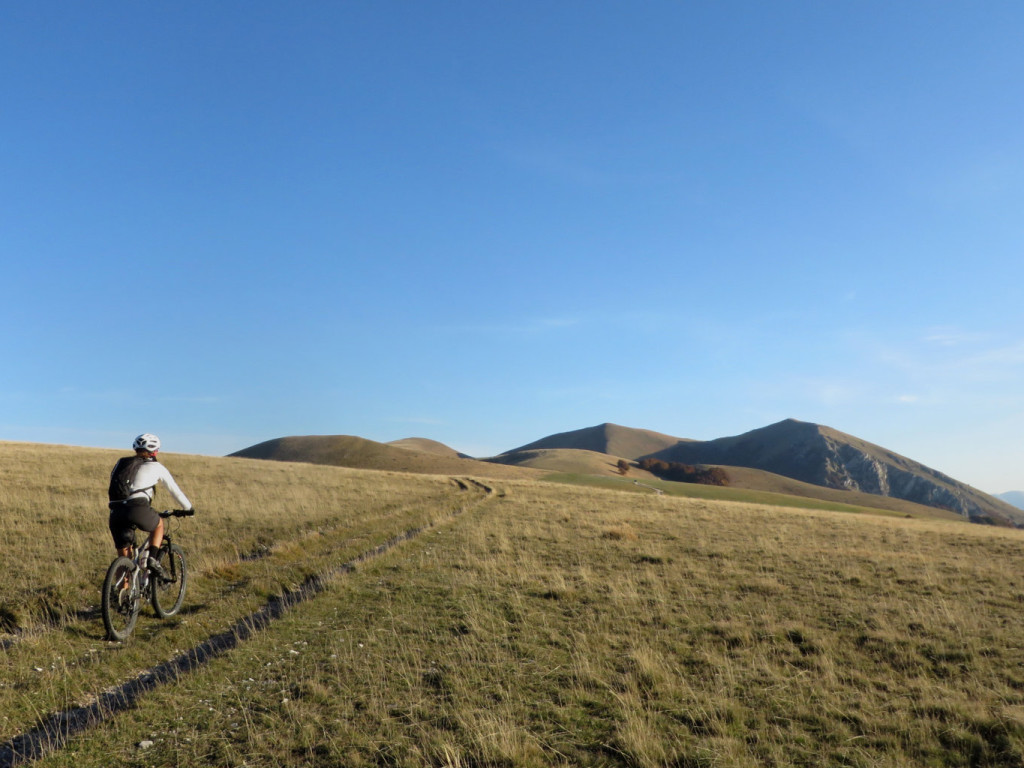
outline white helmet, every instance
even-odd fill
[[[161,443],[158,437],[149,433],[145,433],[136,437],[133,443],[133,449],[137,451],[142,450],[152,453],[159,451]]]

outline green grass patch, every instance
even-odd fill
[[[677,497],[798,508],[862,514],[873,514],[898,517],[907,517],[905,513],[871,507],[861,506],[772,492],[650,479],[640,481],[632,479],[568,473],[555,473],[544,477],[546,481],[632,492],[650,495],[658,490],[667,495]]]

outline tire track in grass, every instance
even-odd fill
[[[88,705],[66,709],[43,719],[34,729],[18,735],[0,746],[0,768],[11,768],[38,760],[64,747],[71,738],[135,706],[138,701],[149,692],[197,669],[238,646],[282,616],[290,608],[315,597],[328,588],[338,579],[355,571],[358,565],[373,559],[476,506],[495,495],[495,488],[469,478],[451,478],[462,491],[484,492],[485,496],[470,506],[457,508],[441,520],[410,529],[322,574],[310,576],[298,587],[271,598],[257,611],[238,620],[225,631],[212,636],[200,644],[116,687],[104,692]]]
[[[10,650],[27,635],[38,635],[44,632],[53,632],[63,630],[78,622],[100,620],[102,610],[98,604],[70,611],[65,614],[56,613],[35,618],[36,625],[29,630],[18,627],[13,630],[9,636],[0,638],[0,651]],[[265,545],[239,555],[239,562],[255,562],[270,556],[273,549]],[[452,477],[451,481],[464,491],[477,487],[486,490],[488,486],[468,478],[464,480]],[[301,542],[302,536],[298,539],[286,540],[274,542],[275,547],[293,542]],[[326,529],[320,528],[317,532],[321,533]],[[335,526],[326,530],[335,529],[340,526]]]

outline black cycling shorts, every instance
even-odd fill
[[[149,532],[154,531],[160,521],[159,515],[151,506],[147,498],[133,499],[123,502],[114,502],[110,504],[109,528],[116,548],[121,549],[134,543],[134,532],[136,528]]]

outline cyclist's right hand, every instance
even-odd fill
[[[186,517],[195,515],[195,508],[188,510],[168,510],[158,513],[160,517],[165,518],[172,517]]]

